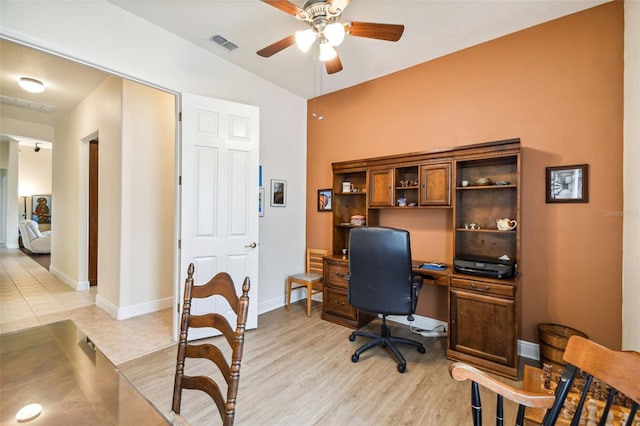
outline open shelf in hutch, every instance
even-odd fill
[[[506,218],[513,219],[519,222],[518,182],[519,178],[518,161],[518,155],[508,155],[503,157],[499,157],[458,161],[456,171],[455,247],[455,257],[477,256],[497,258],[504,255],[517,262],[518,254],[517,234],[516,230],[502,231],[497,229],[497,219]],[[476,180],[480,178],[488,178],[492,181],[485,185],[477,185]],[[467,181],[469,186],[462,186],[461,181]],[[504,183],[499,186],[496,182]]]

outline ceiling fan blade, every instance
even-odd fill
[[[260,56],[267,58],[277,53],[294,44],[295,44],[295,35],[290,35],[256,52]]]
[[[327,0],[330,5],[330,12],[332,13],[336,13],[339,9],[341,13],[344,12],[345,8],[350,4],[350,0]]]
[[[351,22],[346,24],[345,25],[345,31],[353,36],[370,38],[389,41],[398,41],[402,36],[404,29],[404,25],[357,22]]]
[[[261,1],[282,11],[288,14],[295,16],[299,16],[304,11],[298,7],[298,6],[291,2],[286,0],[261,0]]]
[[[327,61],[325,61],[325,67],[328,74],[331,74],[336,73],[342,70],[343,69],[341,61],[339,55],[336,55],[335,58]]]

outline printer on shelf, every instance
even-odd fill
[[[454,259],[454,268],[455,272],[482,276],[503,279],[515,277],[517,266],[513,260],[507,259],[507,260],[498,258],[480,257],[464,256],[466,257],[458,257]]]

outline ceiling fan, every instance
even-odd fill
[[[328,75],[338,72],[343,69],[340,58],[335,48],[342,43],[345,35],[391,41],[398,41],[402,36],[404,29],[403,25],[362,22],[351,21],[341,24],[340,19],[344,10],[349,4],[351,0],[309,0],[302,9],[290,1],[284,0],[260,0],[263,2],[297,18],[307,23],[310,28],[288,36],[258,51],[257,54],[266,58],[275,54],[294,44],[306,53],[314,43],[319,42],[319,59],[324,62]]]

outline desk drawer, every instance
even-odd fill
[[[339,287],[346,289],[347,287],[346,275],[348,272],[348,263],[337,262],[329,261],[325,261],[324,272],[324,282],[334,286]]]
[[[478,281],[455,278],[451,278],[451,287],[482,293],[507,297],[515,297],[515,286],[511,285],[504,285],[493,283]]]
[[[348,296],[345,290],[337,288],[325,287],[323,296],[324,306],[324,312],[330,313],[351,319],[357,319],[357,310],[348,303]]]

